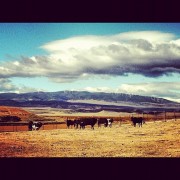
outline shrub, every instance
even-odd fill
[[[21,118],[16,116],[1,116],[0,119],[1,122],[9,122],[9,121],[13,122],[17,122],[21,120]]]

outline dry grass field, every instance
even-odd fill
[[[165,115],[164,112],[159,113],[158,115],[150,114],[141,114],[135,113],[123,112],[107,111],[103,110],[99,112],[88,112],[90,113],[84,112],[72,112],[68,109],[64,109],[43,107],[40,108],[36,107],[24,107],[23,109],[33,114],[38,115],[38,117],[40,117],[45,120],[51,120],[60,122],[64,122],[67,118],[70,119],[74,119],[78,117],[107,117],[112,118],[116,121],[122,120],[123,121],[129,121],[131,116],[133,115],[135,117],[145,117],[143,118],[147,121],[152,121],[163,120],[165,119]],[[170,120],[174,119],[174,112],[167,112],[166,114],[166,118]],[[180,112],[176,112],[176,114],[175,114],[177,118],[180,118]]]
[[[143,128],[134,127],[129,123],[121,124],[120,126],[119,122],[115,122],[111,128],[107,128],[103,127],[99,128],[96,125],[93,131],[88,125],[85,130],[75,129],[62,129],[46,130],[32,131],[10,132],[0,132],[0,157],[180,157],[180,119],[175,120],[159,121],[153,122],[153,121],[143,124]]]

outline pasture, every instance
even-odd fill
[[[112,128],[107,128],[103,127],[99,128],[95,124],[95,128],[93,131],[88,125],[84,130],[76,129],[57,129],[47,130],[31,131],[9,132],[0,132],[0,157],[180,157],[180,119],[175,120],[170,120],[164,121],[160,120],[153,121],[149,121],[141,127],[134,127],[129,123],[120,124],[119,122],[114,122]]]

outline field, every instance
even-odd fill
[[[144,117],[146,121],[150,121],[163,120],[165,119],[165,115],[164,112],[162,112],[157,114],[151,113],[152,114],[143,113],[145,114],[139,113],[123,112],[107,111],[103,110],[99,112],[88,112],[90,113],[84,112],[74,112],[70,109],[64,109],[43,107],[39,108],[35,107],[27,107],[22,109],[26,110],[24,111],[30,112],[39,116],[46,120],[50,120],[62,122],[68,118],[70,119],[74,119],[78,117],[111,117],[118,121],[121,120],[125,121],[129,121],[131,116],[140,117]],[[180,118],[180,112],[178,111],[176,112],[167,112],[166,115],[166,119],[167,119],[171,120],[176,118]]]
[[[86,130],[74,129],[57,129],[47,130],[31,131],[9,132],[0,132],[0,157],[180,157],[180,119],[175,120],[166,120],[168,121],[161,120],[153,121],[149,121],[144,124],[142,128],[138,127],[133,127],[129,122],[125,123],[115,122],[111,128],[107,128],[103,127],[99,128],[96,125],[94,131],[87,126]]]

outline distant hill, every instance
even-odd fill
[[[99,111],[103,110],[124,111],[133,111],[141,109],[148,109],[155,110],[159,109],[163,110],[167,108],[171,109],[171,110],[175,109],[179,109],[180,103],[175,102],[171,101],[161,98],[157,98],[153,97],[136,95],[119,93],[106,93],[98,92],[76,91],[61,91],[57,92],[37,92],[17,94],[15,93],[0,93],[0,106],[5,106],[28,107],[51,107],[68,109],[72,109],[75,111]]]
[[[10,118],[9,119],[9,121],[12,121],[17,118],[13,118],[15,117],[17,117],[20,119],[17,121],[23,121],[21,120],[28,119],[26,118],[32,116],[32,113],[26,111],[20,108],[5,106],[0,106],[0,122],[1,122],[3,118],[4,120],[6,116],[7,117],[12,117]],[[7,119],[8,122],[8,119],[8,118],[6,118]]]
[[[5,100],[24,101],[53,101],[51,100],[59,101],[78,100],[95,100],[111,102],[121,102],[144,103],[154,103],[161,104],[172,103],[176,103],[162,98],[157,98],[153,97],[136,95],[119,93],[107,93],[97,92],[77,91],[60,91],[58,92],[40,92],[24,93],[20,94],[12,93],[1,93],[0,96],[0,100]]]
[[[41,121],[39,120],[44,120],[44,118],[40,117],[39,116],[34,114],[34,113],[29,112],[23,109],[18,107],[6,106],[0,106],[0,122],[16,122],[21,121],[36,120]]]

